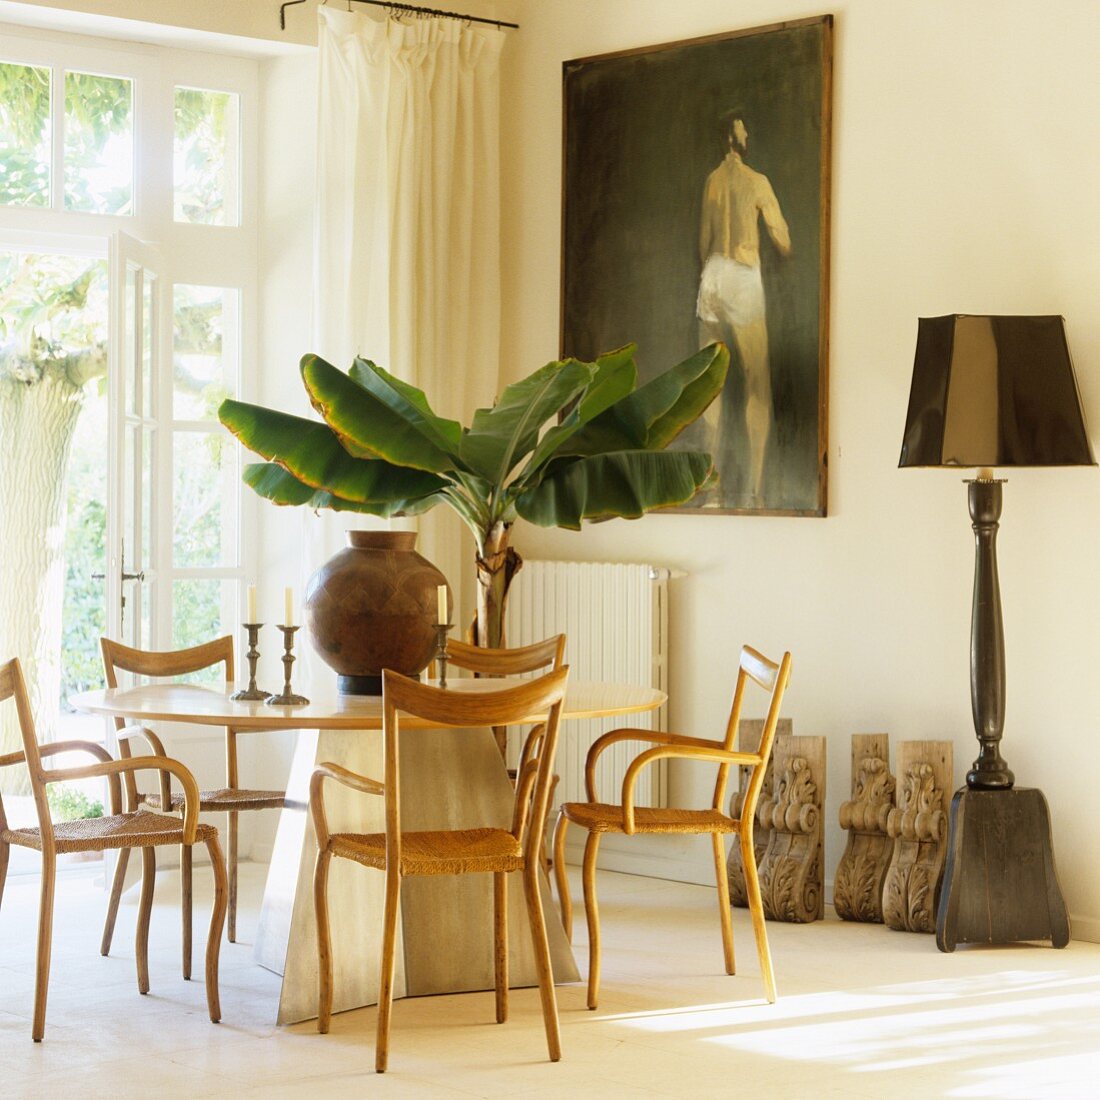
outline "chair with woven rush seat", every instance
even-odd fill
[[[749,907],[768,1001],[775,1002],[776,992],[753,845],[753,822],[790,673],[791,654],[786,652],[778,665],[746,645],[741,651],[735,691],[723,741],[718,741],[642,729],[619,729],[603,734],[591,745],[585,764],[587,802],[562,804],[554,841],[554,866],[566,935],[572,937],[572,908],[564,862],[566,832],[570,822],[588,830],[583,862],[583,884],[590,948],[588,1008],[597,1008],[600,979],[600,935],[595,873],[599,839],[604,834],[710,834],[717,882],[726,973],[735,973],[731,915],[723,835],[738,834],[744,867]],[[651,763],[665,757],[717,763],[717,776],[711,808],[705,809],[657,808],[634,807],[634,786],[640,772]],[[597,796],[595,775],[600,754],[611,745],[626,740],[646,741],[654,745],[633,758],[624,776],[620,804],[602,803]],[[745,693],[750,684],[762,689],[771,696],[759,746],[755,752],[733,751]],[[743,765],[752,768],[740,818],[732,818],[723,812],[730,768]]]
[[[103,637],[100,642],[108,688],[118,688],[118,671],[154,678],[169,678],[182,676],[223,664],[226,683],[235,681],[233,637],[227,635],[197,646],[168,652],[138,650]],[[238,818],[239,812],[282,808],[285,803],[285,791],[240,788],[237,749],[237,731],[226,727],[226,787],[200,791],[200,812],[225,812],[228,816],[227,862],[229,879],[228,940],[235,943],[238,883]],[[167,773],[161,773],[158,791],[139,791],[133,771],[123,776],[127,810],[133,811],[143,805],[152,809],[178,811],[182,805],[182,795],[171,792]],[[184,978],[191,977],[191,851],[185,847],[181,852],[182,912],[183,930],[182,961]],[[128,851],[119,852],[101,945],[102,955],[109,954],[127,868]],[[145,741],[155,755],[166,756],[161,739],[147,727],[125,725],[125,719],[115,718],[121,759],[132,757],[132,741],[137,738]]]
[[[136,944],[138,988],[143,995],[149,991],[148,937],[155,879],[154,847],[164,845],[182,845],[188,852],[197,842],[207,845],[213,869],[215,892],[206,957],[206,994],[211,1021],[220,1020],[218,969],[221,933],[227,906],[226,870],[215,827],[199,823],[199,794],[194,776],[179,762],[161,755],[114,760],[106,750],[92,742],[70,741],[38,745],[22,673],[18,659],[0,665],[0,703],[14,698],[24,750],[0,756],[0,768],[26,763],[39,824],[35,827],[9,829],[0,797],[0,898],[1,902],[11,845],[38,850],[42,857],[41,900],[39,920],[35,998],[32,1037],[37,1042],[43,1038],[51,952],[53,907],[57,855],[76,852],[141,849],[143,862]],[[45,787],[51,782],[98,777],[108,778],[110,812],[109,816],[52,824]],[[139,809],[122,813],[120,776],[129,777],[138,769],[153,769],[175,776],[183,789],[182,819]],[[97,760],[94,764],[71,768],[46,770],[41,759],[64,752],[85,752]]]
[[[449,663],[478,676],[496,677],[521,675],[547,668],[556,670],[564,664],[566,635],[558,634],[524,647],[502,648],[481,647],[457,640],[449,641],[447,649]],[[507,733],[506,727],[496,727],[494,733],[503,757],[506,751]],[[554,808],[553,798],[560,778],[555,773],[551,778],[547,810],[548,816]],[[508,769],[509,777],[514,784],[526,760],[521,756],[515,769]],[[544,843],[542,860],[544,868],[549,873],[549,857]],[[537,745],[537,738],[527,738],[524,747]],[[545,842],[549,841],[549,828]]]
[[[327,896],[328,869],[334,855],[386,872],[377,1026],[376,1071],[386,1071],[393,995],[397,926],[402,878],[408,875],[453,875],[492,872],[494,904],[494,968],[497,1023],[506,1020],[508,992],[507,875],[518,871],[522,876],[550,1060],[560,1060],[560,1040],[556,1001],[538,877],[549,789],[568,668],[561,668],[544,676],[493,691],[455,691],[422,684],[385,669],[383,676],[384,784],[329,763],[318,765],[311,780],[310,805],[319,848],[314,883],[320,974],[318,1031],[329,1031],[333,996],[333,968]],[[516,784],[511,828],[490,827],[413,832],[402,832],[399,788],[401,715],[410,715],[451,729],[520,724],[541,713],[548,716],[527,737],[539,743],[524,754],[525,763]],[[329,779],[361,792],[385,797],[385,832],[376,834],[330,833],[322,788]]]

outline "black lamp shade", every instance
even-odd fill
[[[957,315],[920,319],[907,418],[899,466],[976,467],[1095,465],[1066,340],[1061,316],[991,316]]]

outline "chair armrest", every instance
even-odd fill
[[[45,777],[47,783],[70,779],[80,779],[114,775],[117,781],[117,775],[148,769],[161,770],[172,774],[180,781],[184,799],[183,830],[183,843],[190,845],[195,843],[198,823],[199,805],[199,790],[197,782],[189,769],[179,761],[165,756],[144,756],[104,762],[99,764],[53,771]]]
[[[39,746],[39,754],[42,758],[68,752],[84,752],[102,762],[113,762],[113,758],[107,749],[97,743],[81,740],[69,740]],[[112,814],[118,814],[121,810],[121,786],[117,773],[108,776],[110,810]],[[52,782],[52,774],[46,780]]]
[[[634,802],[635,787],[638,776],[645,767],[661,758],[676,758],[715,762],[722,764],[754,765],[761,763],[760,754],[727,750],[713,742],[703,745],[696,743],[687,743],[696,739],[678,739],[677,743],[661,745],[641,753],[631,761],[624,776],[622,790],[623,825],[625,834],[633,835],[635,831]]]
[[[658,745],[681,745],[705,748],[721,747],[718,743],[707,739],[693,738],[669,732],[638,728],[618,728],[599,736],[590,747],[586,757],[585,770],[586,794],[589,802],[598,802],[595,787],[595,774],[598,757],[611,745],[626,740],[635,740],[648,742]]]
[[[141,738],[151,750],[150,756],[168,757],[164,744],[155,732],[141,725],[126,726],[117,732],[117,738],[120,748],[120,755],[125,759],[131,758],[130,742],[137,738]],[[159,774],[161,806],[165,812],[171,811],[171,786],[168,772],[162,770]],[[136,803],[131,809],[137,809]]]
[[[321,852],[327,848],[330,836],[323,799],[322,787],[325,779],[334,780],[345,786],[365,794],[384,795],[386,787],[382,783],[354,772],[330,762],[323,762],[316,767],[311,775],[309,803],[319,848]]]

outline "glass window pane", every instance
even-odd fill
[[[153,370],[154,354],[154,315],[153,311],[155,278],[145,271],[143,280],[142,313],[142,415],[150,419],[154,414],[154,392],[155,380]]]
[[[238,461],[239,448],[229,435],[221,430],[209,432],[176,432],[173,441],[173,563],[177,568],[234,567],[238,564],[238,505],[240,500]]]
[[[0,62],[0,204],[46,207],[50,202],[50,160],[51,138],[50,115],[50,69],[46,68]]]
[[[155,518],[154,513],[156,496],[154,491],[155,481],[155,427],[143,427],[142,432],[141,536],[140,561],[136,556],[132,566],[138,570],[150,569],[155,565],[152,543]]]
[[[217,409],[224,398],[234,396],[237,391],[239,332],[239,291],[232,289],[176,284],[173,293],[174,304],[173,365],[173,417],[178,420],[216,420]]]
[[[234,227],[239,224],[239,98],[236,94],[176,86],[175,93],[174,183],[174,218],[177,222]]]
[[[172,644],[175,649],[199,644],[235,630],[237,617],[238,582],[234,580],[189,579],[173,581],[173,617]],[[219,664],[213,669],[208,669],[180,679],[209,684],[223,683],[223,667]]]
[[[133,214],[133,82],[129,79],[69,71],[65,73],[64,204],[67,210],[107,214]]]
[[[126,273],[123,305],[124,313],[124,345],[122,352],[125,365],[124,373],[126,392],[125,406],[127,414],[136,414],[138,397],[137,332],[138,303],[137,280],[137,269],[127,265]]]

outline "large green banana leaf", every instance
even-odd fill
[[[562,463],[535,487],[516,498],[515,506],[517,514],[535,525],[578,530],[584,520],[596,521],[618,517],[637,518],[652,510],[684,503],[715,481],[715,475],[711,455],[702,452],[680,451],[669,452],[622,451],[617,453],[589,456]]]
[[[326,490],[346,502],[392,504],[423,497],[441,489],[446,483],[436,475],[391,464],[383,460],[355,458],[346,451],[331,428],[324,424],[230,399],[223,402],[219,412],[222,423],[250,449],[282,467],[304,485],[314,490]]]
[[[325,508],[337,511],[349,511],[375,515],[385,518],[414,515],[424,512],[440,502],[441,497],[434,493],[415,499],[399,499],[388,501],[353,501],[342,498],[327,490],[314,488],[299,481],[284,468],[274,463],[256,463],[246,465],[243,472],[243,480],[262,497],[277,505],[304,506],[315,510]]]
[[[520,481],[525,481],[563,448],[564,444],[586,425],[634,390],[638,378],[634,358],[635,345],[630,345],[599,357],[594,365],[595,370],[592,379],[574,408],[566,415],[562,423],[551,428],[544,433],[520,477]]]
[[[355,456],[379,458],[396,465],[437,473],[453,469],[456,455],[437,445],[425,430],[422,419],[409,417],[395,411],[349,376],[317,356],[307,355],[301,360],[301,375],[312,404],[337,435],[346,449]]]
[[[495,486],[503,486],[509,473],[519,461],[536,447],[540,428],[552,417],[580,396],[596,375],[595,367],[574,360],[548,364],[521,381],[507,386],[491,408],[475,410],[471,428],[462,441],[460,452],[466,464]]]
[[[441,451],[452,456],[457,456],[463,432],[460,422],[437,416],[432,409],[424,392],[411,384],[399,379],[369,360],[357,356],[349,372],[354,381],[401,418],[410,422]]]
[[[729,364],[729,351],[721,344],[711,344],[638,388],[594,419],[558,450],[558,454],[593,455],[627,449],[659,450],[673,440],[685,427],[696,419],[722,390]]]

